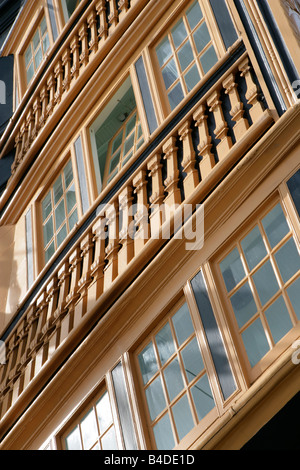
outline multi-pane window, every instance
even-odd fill
[[[247,235],[239,241],[229,254],[221,261],[220,266],[228,297],[234,316],[236,327],[242,340],[251,367],[255,366],[300,320],[300,262],[299,249],[294,238],[281,204],[279,202],[273,209],[260,219]]]
[[[41,64],[43,58],[50,46],[49,38],[45,16],[37,28],[34,35],[31,40],[25,52],[24,59],[25,57],[25,66],[26,70],[27,84],[30,82],[35,72]]]
[[[139,118],[136,110],[128,116],[122,126],[117,133],[112,139],[109,146],[109,150],[107,156],[107,169],[106,182],[108,183],[117,173],[140,147],[144,141],[142,130]]]
[[[64,440],[66,450],[117,450],[118,446],[112,412],[108,392],[106,391],[84,415],[79,419],[78,419],[76,424],[67,435]]]
[[[67,235],[72,229],[78,221],[78,207],[76,195],[74,178],[71,159],[69,161],[63,170],[56,179],[53,185],[46,195],[42,202],[43,235],[44,243],[45,261],[47,262],[65,239]]]
[[[198,0],[196,0],[186,11],[182,17],[158,45],[156,48],[156,53],[160,67],[170,106],[172,111],[179,104],[187,93],[191,91],[204,75],[215,65],[218,60],[217,54],[208,27]]]
[[[189,310],[186,303],[179,310],[169,316],[166,322],[149,337],[138,354],[138,361],[145,400],[148,408],[149,425],[152,431],[152,437],[158,450],[173,448],[215,407],[215,403]]]

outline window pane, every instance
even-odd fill
[[[171,31],[175,47],[177,49],[187,37],[187,33],[183,20],[181,19]]]
[[[67,187],[72,183],[73,179],[73,173],[71,160],[70,160],[64,169],[64,174],[65,188],[69,188]]]
[[[245,277],[245,273],[244,268],[241,261],[239,253],[237,248],[235,248],[220,264],[221,271],[222,273],[227,290],[230,291]]]
[[[195,405],[199,422],[216,406],[214,400],[208,380],[206,373],[191,389],[192,395]]]
[[[258,319],[242,333],[242,337],[251,367],[254,367],[260,360],[269,350],[269,346],[262,324],[260,319]]]
[[[173,317],[172,319],[178,343],[180,345],[189,337],[194,333],[194,329],[188,308],[186,302],[178,311]]]
[[[118,450],[118,446],[117,444],[115,430],[113,426],[103,437],[101,441],[103,451],[104,450]]]
[[[203,16],[201,9],[199,5],[198,1],[195,1],[193,5],[187,10],[186,14],[191,30],[194,29],[197,24],[202,20]]]
[[[168,392],[169,397],[171,402],[180,392],[181,392],[184,387],[184,385],[178,360],[177,358],[171,362],[167,367],[164,372],[164,375]]]
[[[146,390],[146,396],[149,410],[150,414],[151,420],[153,420],[163,411],[166,406],[166,403],[164,395],[161,381],[161,377],[159,375],[149,386]]]
[[[188,382],[191,382],[204,368],[202,357],[199,348],[198,343],[196,337],[183,349],[182,354],[181,352]]]
[[[67,450],[80,450],[82,449],[81,445],[79,428],[78,426],[67,436],[66,441],[66,446]]]
[[[261,235],[257,225],[251,232],[241,243],[250,271],[251,270],[256,267],[259,262],[267,255],[267,251]]]
[[[184,395],[172,408],[174,419],[178,434],[179,440],[182,440],[194,426],[194,423],[189,404],[188,399],[186,395]]]
[[[65,220],[66,217],[65,204],[64,200],[62,200],[57,207],[55,211],[55,219],[56,229],[58,229],[62,224]]]
[[[200,59],[202,66],[204,74],[205,74],[218,62],[218,58],[215,51],[215,50],[213,45],[208,48],[208,49],[201,57]]]
[[[173,84],[178,77],[178,73],[175,61],[174,59],[171,59],[162,71],[162,73],[164,81],[166,88],[167,89]]]
[[[231,301],[238,325],[239,328],[243,327],[253,316],[257,312],[257,308],[248,282],[244,285],[232,296]]]
[[[54,196],[54,201],[56,205],[58,201],[59,201],[63,194],[62,180],[61,175],[57,178],[57,179],[53,186]]]
[[[45,262],[47,263],[49,260],[53,255],[55,251],[54,241],[49,247],[45,253]]]
[[[121,153],[119,150],[117,153],[111,160],[109,168],[109,173],[111,173],[117,166],[119,162]]]
[[[44,35],[45,34],[47,30],[47,26],[45,17],[44,17],[41,22],[40,29],[41,27],[41,33],[43,37]]]
[[[166,364],[165,363],[171,356],[175,351],[174,343],[169,323],[167,323],[160,331],[156,336],[156,341],[160,358],[162,365]]]
[[[40,39],[39,30],[37,30],[32,40],[33,47],[34,53],[36,50],[40,45]]]
[[[145,348],[138,356],[140,368],[141,370],[144,383],[145,384],[150,380],[157,371],[158,369],[157,361],[156,360],[153,345],[151,341]]]
[[[278,204],[262,221],[263,226],[266,232],[271,248],[274,248],[284,237],[289,231],[289,227],[287,223],[286,219],[280,204]]]
[[[163,40],[156,49],[156,51],[160,66],[162,67],[172,55],[172,51],[170,43],[168,37],[167,37],[163,39]]]
[[[299,253],[296,246],[293,237],[275,254],[275,258],[281,274],[283,281],[286,282],[300,269],[300,258]]]
[[[134,114],[129,121],[126,126],[125,137],[127,137],[131,132],[134,128],[136,123],[136,114]]]
[[[75,225],[78,221],[78,217],[77,208],[71,215],[69,218],[69,230],[71,231]]]
[[[199,54],[210,41],[211,40],[209,32],[206,23],[204,23],[194,32],[193,36],[196,46],[198,52]]]
[[[31,44],[30,44],[25,53],[25,63],[26,69],[27,67],[30,62],[32,58],[32,53]]]
[[[97,403],[96,406],[97,414],[101,433],[104,433],[108,427],[112,424],[113,419],[112,418],[111,408],[108,394],[106,391],[105,393],[100,399]]]
[[[187,42],[182,46],[178,52],[178,57],[180,64],[181,70],[184,71],[190,64],[194,59],[193,51],[189,42]]]
[[[52,210],[51,192],[49,192],[46,196],[42,202],[42,209],[43,221],[47,220],[46,219],[50,214]]]
[[[63,242],[66,239],[67,235],[67,230],[66,225],[65,223],[59,232],[58,231],[57,238],[57,246],[59,247]]]
[[[153,428],[156,444],[158,450],[167,450],[172,449],[175,445],[173,434],[170,422],[169,416],[167,413]]]
[[[300,288],[300,276],[287,290],[288,295],[292,304],[293,308],[298,319],[300,322],[300,294],[299,296]]]
[[[181,83],[178,83],[168,94],[169,103],[170,103],[171,110],[175,109],[176,106],[183,100],[184,96],[182,88]]]
[[[53,230],[53,220],[52,216],[51,216],[47,223],[44,226],[44,246],[45,246],[49,243],[52,238],[54,233]]]
[[[45,54],[47,51],[50,45],[48,34],[47,33],[43,40],[43,53]]]
[[[42,56],[43,58],[41,47],[39,47],[39,48],[35,54],[35,68],[36,70],[39,66],[42,60]]]
[[[124,155],[125,155],[133,148],[134,144],[134,133],[126,140],[124,148]]]
[[[196,63],[185,75],[184,77],[187,88],[187,91],[190,92],[196,85],[200,80],[200,75]]]
[[[253,276],[253,278],[262,306],[267,302],[278,292],[279,286],[272,267],[270,261],[267,261]]]
[[[89,449],[94,444],[97,439],[98,435],[95,413],[93,408],[83,419],[81,422],[81,427],[82,437],[84,449]]]
[[[112,153],[116,153],[114,152],[121,146],[122,142],[123,131],[121,131],[115,138],[113,141],[112,146]]]
[[[66,196],[67,206],[67,213],[69,214],[75,205],[76,203],[75,185],[73,184],[67,192]]]
[[[272,335],[275,343],[277,343],[286,334],[290,331],[293,325],[286,306],[282,296],[274,302],[267,310],[265,313]]]
[[[34,66],[32,62],[28,70],[27,71],[27,84],[28,82],[28,85],[31,80],[34,74]]]

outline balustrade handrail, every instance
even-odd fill
[[[161,245],[161,240],[156,241],[155,235],[173,218],[172,208],[191,202],[198,202],[201,187],[205,187],[201,199],[223,178],[226,173],[273,123],[273,119],[263,104],[259,88],[247,53],[243,49],[234,62],[231,57],[226,66],[221,65],[221,75],[217,73],[211,86],[206,85],[192,100],[191,104],[168,131],[168,135],[163,135],[156,145],[134,162],[131,172],[123,176],[122,183],[112,193],[108,193],[98,208],[88,220],[69,251],[46,279],[7,338],[7,362],[0,370],[0,402],[2,406],[1,417],[9,410],[22,392],[67,339],[70,333],[80,328],[86,314],[99,298],[112,290],[116,280],[125,275],[131,263],[145,252],[150,241],[157,250]],[[133,206],[146,210],[132,212]],[[129,232],[129,227],[134,228],[134,237]]]

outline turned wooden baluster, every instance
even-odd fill
[[[58,60],[58,61],[54,68],[54,72],[56,83],[56,89],[54,99],[55,99],[55,103],[59,104],[60,103],[63,91],[63,65],[62,60]]]
[[[163,204],[164,196],[164,191],[162,171],[163,166],[161,162],[161,154],[159,153],[153,156],[147,163],[147,168],[150,176],[152,180],[152,194],[150,197],[150,217],[151,239],[157,235],[159,229],[165,220],[165,208]]]
[[[122,221],[120,228],[119,235],[119,242],[121,246],[118,253],[118,274],[119,274],[125,271],[129,262],[130,262],[134,255],[134,243],[133,239],[134,231],[134,226],[132,210],[132,203],[133,199],[132,194],[133,190],[131,186],[127,185],[121,192],[119,195],[119,222]]]
[[[191,120],[188,120],[180,127],[178,131],[180,139],[183,143],[183,158],[182,162],[183,170],[186,174],[186,176],[183,181],[185,198],[188,198],[193,192],[199,182],[198,172],[195,166],[196,164],[196,158],[192,140]]]
[[[215,119],[215,124],[216,126],[214,131],[216,138],[221,141],[217,146],[217,152],[220,161],[225,158],[232,147],[232,141],[231,137],[227,135],[228,131],[228,126],[224,116],[222,108],[222,104],[220,100],[220,92],[217,90],[212,93],[212,95],[208,98],[207,103],[210,108],[210,110],[213,114]]]
[[[41,102],[39,97],[36,97],[33,104],[33,109],[35,121],[34,124],[33,134],[33,138],[35,138],[38,134],[40,128],[41,114],[41,108],[42,110]]]
[[[263,105],[259,99],[259,90],[256,84],[252,75],[252,68],[249,61],[249,59],[247,56],[239,66],[239,70],[241,74],[241,76],[245,78],[246,83],[247,87],[247,91],[245,96],[249,105],[251,106],[249,112],[253,123],[257,122],[263,115],[265,110]]]
[[[167,177],[164,182],[165,188],[167,195],[165,199],[165,204],[167,204],[171,211],[175,210],[177,205],[181,204],[181,197],[180,190],[178,186],[179,178],[179,173],[177,157],[176,137],[172,136],[167,139],[163,146],[164,159],[167,161]]]
[[[235,83],[235,78],[234,74],[230,74],[223,82],[223,86],[225,90],[225,92],[229,97],[231,105],[231,109],[230,114],[235,124],[233,128],[234,134],[237,142],[245,135],[245,134],[249,128],[249,123],[244,117],[244,107],[239,95],[238,90],[238,86],[236,82]]]
[[[118,9],[117,9],[115,0],[108,0],[109,2],[110,8],[110,12],[108,18],[108,20],[111,25],[112,31],[114,30],[118,23]]]
[[[63,89],[66,91],[68,91],[70,87],[71,79],[71,57],[69,48],[65,50],[62,56],[62,65],[64,70]]]
[[[31,108],[28,113],[27,116],[26,121],[26,125],[28,130],[27,135],[27,141],[25,147],[26,152],[30,147],[32,142],[33,142],[34,136],[34,119],[33,108]]]
[[[215,165],[215,157],[211,151],[212,147],[212,139],[209,133],[208,125],[207,121],[206,108],[204,105],[200,105],[193,115],[195,121],[195,125],[198,129],[199,137],[199,143],[197,148],[199,156],[203,157],[202,158],[199,165],[200,169],[201,179],[204,180],[209,174]]]
[[[106,40],[108,36],[108,26],[106,16],[106,0],[101,0],[96,3],[96,10],[100,19],[100,26],[98,30],[99,38],[100,39]]]
[[[94,235],[93,239],[95,248],[94,251],[94,261],[91,267],[91,273],[93,280],[89,288],[89,296],[95,300],[103,293],[104,285],[104,278],[105,256],[105,242],[107,234],[105,229],[106,225],[106,218],[100,215],[92,227],[92,232]]]
[[[71,68],[71,74],[73,78],[77,79],[79,74],[80,65],[79,48],[79,36],[76,34],[72,39],[70,45],[71,52],[73,56],[73,64]]]
[[[55,102],[55,89],[56,83],[55,76],[53,72],[51,72],[47,80],[47,89],[49,93],[49,99],[47,107],[47,116],[50,116],[52,113],[54,108]]]
[[[119,0],[118,2],[118,6],[120,10],[119,19],[119,21],[121,21],[127,12],[129,8],[129,0]]]
[[[118,216],[118,203],[119,202],[115,201],[110,204],[106,210],[106,214],[108,229],[108,244],[106,248],[106,260],[107,264],[104,271],[104,290],[106,290],[112,283],[118,274],[118,262],[119,240],[119,231],[118,227],[119,223]]]
[[[40,93],[41,111],[39,126],[40,128],[43,127],[46,121],[47,117],[47,113],[48,95],[47,87],[48,86],[44,85],[43,86]]]
[[[94,246],[93,239],[93,235],[92,231],[89,231],[82,240],[80,244],[81,253],[82,261],[82,272],[81,277],[78,283],[78,292],[80,295],[80,299],[75,306],[75,315],[78,320],[86,313],[87,309],[87,294],[89,286],[92,282],[91,271],[91,267],[93,259],[93,250]]]
[[[22,156],[21,155],[22,140],[20,132],[18,132],[15,138],[15,158],[13,163],[11,167],[12,174],[14,174],[18,166]]]
[[[26,152],[27,140],[27,136],[28,132],[27,128],[26,121],[24,121],[21,126],[20,132],[21,140],[21,146],[20,157],[23,157]]]
[[[98,48],[97,26],[97,14],[95,10],[93,9],[88,16],[87,19],[88,26],[91,32],[91,38],[89,42],[89,48],[91,52],[95,54],[97,52]]]
[[[88,64],[89,60],[88,36],[88,34],[87,25],[88,24],[84,23],[80,26],[79,31],[79,40],[81,43],[81,53],[79,58],[80,62],[81,65],[85,66]]]
[[[28,324],[27,317],[25,314],[25,317],[18,326],[17,329],[17,333],[20,342],[16,361],[16,372],[22,372],[22,363],[23,365],[22,358],[23,358],[26,351],[26,349],[28,338]]]
[[[147,242],[150,236],[150,230],[148,218],[148,212],[147,189],[146,170],[140,170],[136,175],[133,180],[134,191],[137,197],[137,210],[134,217],[136,230],[134,238],[134,248],[135,256],[141,251]]]

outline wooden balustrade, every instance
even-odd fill
[[[109,203],[104,206],[100,205],[95,219],[49,279],[7,340],[7,363],[1,366],[0,375],[1,379],[0,388],[1,415],[5,414],[22,392],[56,352],[68,339],[69,334],[80,326],[83,319],[102,295],[112,289],[117,279],[126,273],[127,268],[152,240],[157,240],[157,234],[172,213],[172,207],[185,202],[198,192],[208,178],[246,138],[251,146],[254,138],[258,138],[256,125],[262,134],[271,123],[268,111],[263,108],[257,86],[253,79],[251,67],[248,58],[242,57],[237,63],[235,69],[230,71],[183,119],[135,171]],[[35,119],[30,115],[31,130],[40,122],[38,110],[46,110],[42,101],[41,106],[35,106]],[[231,119],[227,123],[221,97],[228,96]],[[18,145],[23,145],[26,140],[24,129],[18,138]],[[102,11],[103,2],[97,2],[97,14]],[[243,87],[236,86],[240,80],[244,81]],[[60,67],[52,77],[61,73]],[[254,129],[250,139],[246,136]],[[60,76],[60,92],[62,84],[62,76]],[[264,127],[260,124],[263,117]],[[41,93],[44,101],[46,95]],[[230,134],[234,135],[234,142]]]
[[[123,20],[131,5],[127,0],[120,0],[117,8],[116,0],[94,0],[84,12],[67,44],[56,56],[51,68],[42,78],[42,82],[37,86],[33,96],[26,106],[26,115],[19,125],[15,132],[15,160],[12,166],[12,174],[14,174],[29,149],[43,127],[54,112],[56,107],[63,101],[65,95],[88,65],[90,61],[90,56],[101,52],[101,45],[114,31]]]

